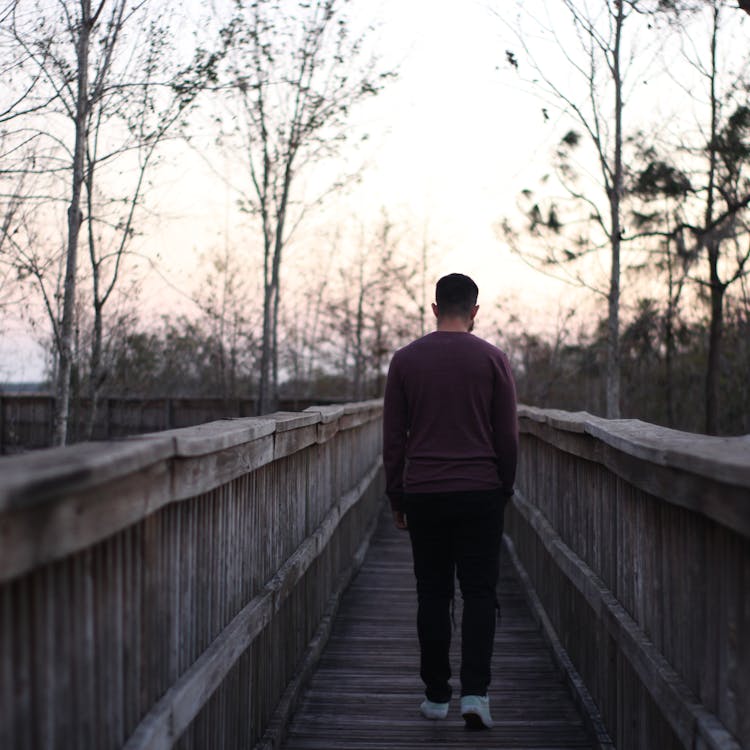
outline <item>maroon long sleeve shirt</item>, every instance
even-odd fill
[[[507,357],[500,349],[470,333],[435,331],[413,342],[395,353],[389,369],[385,394],[383,440],[383,457],[386,476],[386,489],[393,510],[402,510],[403,494],[498,489],[511,494],[515,479],[518,444],[518,432],[515,385]]]

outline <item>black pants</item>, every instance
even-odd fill
[[[457,573],[463,599],[461,670],[461,695],[486,695],[491,678],[490,667],[496,624],[496,589],[499,572],[499,558],[506,498],[498,491],[409,494],[406,498],[406,514],[412,547],[418,599],[417,626],[421,653],[420,670],[427,699],[437,702],[448,702],[451,696],[449,651],[451,636],[451,605],[454,594],[454,578]]]

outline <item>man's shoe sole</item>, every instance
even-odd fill
[[[484,731],[490,729],[487,725],[486,726],[478,714],[471,712],[462,714],[467,730],[472,731]]]

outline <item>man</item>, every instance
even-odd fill
[[[438,280],[433,308],[438,329],[396,352],[391,362],[385,391],[383,451],[387,488],[396,527],[410,531],[418,599],[417,627],[421,652],[420,674],[425,686],[425,699],[419,709],[426,719],[446,718],[451,696],[449,650],[451,635],[450,608],[454,593],[454,573],[458,575],[463,601],[461,669],[461,713],[469,730],[492,727],[487,693],[496,622],[496,596],[504,507],[513,492],[518,442],[515,387],[507,356],[496,347],[470,333],[478,310],[476,284],[464,274],[451,274]]]

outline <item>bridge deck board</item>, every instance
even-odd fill
[[[501,573],[500,594],[502,621],[496,635],[490,698],[495,727],[489,732],[466,732],[455,694],[447,720],[439,722],[426,721],[417,713],[422,696],[422,685],[418,675],[418,646],[415,629],[416,601],[408,537],[391,526],[389,513],[383,515],[363,567],[344,596],[329,641],[315,673],[288,728],[285,750],[406,750],[417,747],[434,746],[454,750],[482,748],[533,748],[537,750],[594,747],[579,714],[554,665],[547,647],[527,607],[519,584],[508,561],[504,560]],[[456,690],[460,640],[460,626],[452,641],[453,684]],[[460,624],[460,596],[456,599],[456,621]]]

